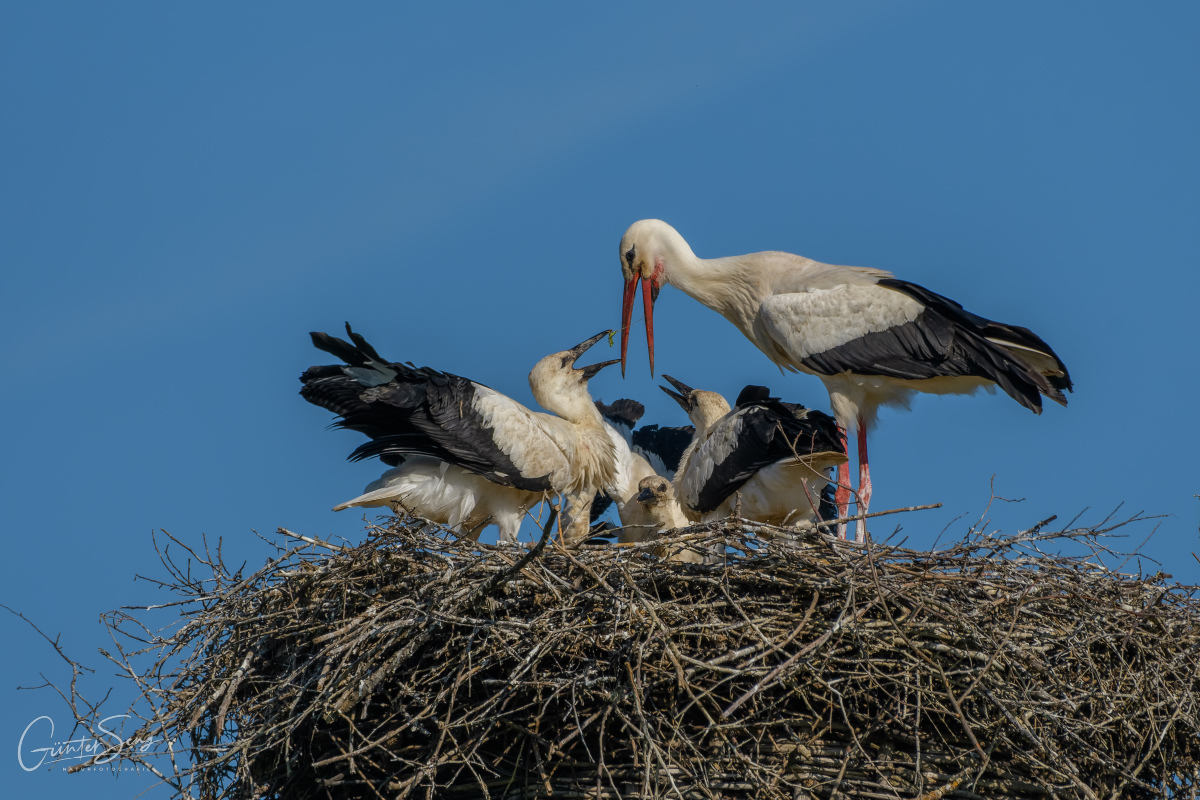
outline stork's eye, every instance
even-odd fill
[[[633,267],[633,263],[635,256],[635,246],[631,246],[631,247],[625,254],[625,258],[631,269]]]

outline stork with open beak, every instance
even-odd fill
[[[695,428],[695,437],[683,457],[675,479],[676,493],[688,516],[700,522],[729,517],[739,502],[741,517],[774,525],[797,524],[811,520],[819,511],[822,495],[829,482],[828,469],[846,462],[843,442],[832,416],[772,397],[766,387],[749,385],[742,390],[733,408],[717,393],[694,389],[669,375],[662,376],[678,391],[660,387],[687,412]]]
[[[312,367],[301,376],[303,398],[342,417],[336,426],[362,432],[371,438],[351,454],[352,461],[375,456],[394,467],[412,460],[407,472],[387,474],[363,496],[340,507],[393,501],[428,519],[468,530],[484,511],[501,526],[502,540],[512,540],[531,499],[560,495],[565,499],[565,537],[569,544],[586,537],[591,497],[614,478],[615,453],[608,431],[589,394],[588,381],[614,360],[577,368],[576,361],[609,331],[602,332],[570,349],[541,358],[528,376],[535,399],[553,415],[534,411],[484,385],[456,375],[384,360],[363,337],[346,327],[351,343],[324,333],[311,333],[315,347],[339,357],[345,364]],[[485,479],[487,485],[463,477],[468,475]]]
[[[641,283],[651,372],[654,368],[653,306],[661,287],[670,283],[729,320],[782,370],[800,371],[819,376],[828,390],[835,417],[844,432],[858,431],[859,513],[867,512],[872,490],[867,451],[867,435],[881,405],[907,407],[914,393],[965,394],[998,386],[1033,413],[1041,413],[1043,396],[1066,406],[1064,391],[1073,389],[1067,369],[1048,344],[1027,328],[995,322],[966,311],[960,304],[883,270],[825,264],[785,252],[763,252],[713,259],[699,259],[679,233],[664,221],[649,219],[636,222],[624,233],[619,250],[624,282],[621,353],[624,372],[634,298]],[[839,468],[838,514],[845,517],[849,499],[849,463]]]

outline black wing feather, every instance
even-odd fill
[[[613,499],[605,492],[601,491],[596,494],[593,500],[590,513],[589,523],[594,526],[599,519],[613,504]]]
[[[599,400],[595,401],[596,408],[608,422],[619,429],[623,426],[631,431],[645,413],[645,408],[640,402],[626,398],[616,399],[612,404],[606,404]]]
[[[632,437],[633,448],[656,455],[669,470],[676,471],[683,454],[695,435],[695,430],[693,426],[661,427],[655,424],[641,427],[633,432]]]
[[[345,327],[348,335],[359,351],[371,359],[376,361],[383,362],[382,358],[373,347],[366,341],[364,337],[352,330],[349,322],[345,322]]]
[[[705,452],[703,448],[692,457],[714,458],[713,470],[698,492],[695,509],[698,513],[706,513],[717,508],[761,469],[788,459],[826,452],[846,453],[835,419],[829,415],[819,411],[808,410],[797,404],[785,403],[773,398],[755,399],[736,408],[716,424],[736,426],[733,448],[725,453]],[[715,433],[710,441],[724,438]]]
[[[1062,389],[1071,389],[1071,383],[1065,367],[1048,345],[1028,329],[996,323],[965,310],[958,303],[914,284],[894,279],[882,279],[879,285],[905,294],[926,305],[915,320],[883,331],[870,333],[802,360],[802,364],[820,374],[831,375],[846,372],[880,375],[909,380],[919,380],[943,377],[978,377],[993,381],[1018,402],[1036,413],[1041,413],[1043,395],[1066,405]],[[1063,376],[1044,376],[1027,362],[989,339],[1000,339],[1041,351],[1052,357],[1062,369]]]
[[[324,333],[312,333],[313,345],[340,358],[351,368],[382,364],[397,374],[389,382],[375,386],[367,385],[338,365],[312,367],[301,376],[301,397],[342,417],[335,425],[363,433],[373,440],[353,451],[353,461],[378,455],[385,463],[397,464],[407,455],[426,455],[454,464],[500,484],[530,491],[550,491],[549,476],[524,476],[497,444],[472,403],[478,384],[460,376],[393,362],[385,362],[364,338],[346,327],[355,345]]]
[[[948,319],[954,320],[965,327],[974,329],[978,334],[987,338],[1010,342],[1016,345],[1041,352],[1053,358],[1063,375],[1044,376],[1057,389],[1070,391],[1074,388],[1067,368],[1051,347],[1040,337],[1029,329],[1022,326],[996,322],[967,311],[958,303],[917,284],[897,279],[882,279],[879,284],[906,294],[922,303],[928,308],[933,308]]]
[[[825,485],[821,492],[818,507],[818,515],[821,521],[829,521],[839,518],[836,501],[836,483],[830,482]]]

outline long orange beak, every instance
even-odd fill
[[[638,284],[642,283],[644,310],[651,377],[654,373],[654,344],[653,321],[653,306],[657,293],[654,289],[652,280],[643,280],[640,274],[636,274],[625,283],[622,310],[621,343],[621,358],[622,374],[624,378],[627,358],[628,344],[634,301]]]
[[[623,379],[625,377],[629,332],[631,324],[632,311],[635,293],[641,276],[636,273],[626,281],[624,290],[622,308],[621,343],[620,355]]]

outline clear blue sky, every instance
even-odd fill
[[[360,516],[328,511],[378,474],[379,466],[344,462],[359,436],[325,429],[332,417],[297,397],[299,372],[328,358],[311,349],[306,332],[353,322],[386,355],[467,375],[531,404],[525,375],[538,358],[619,323],[618,239],[632,220],[657,216],[675,225],[702,257],[780,248],[830,262],[880,267],[956,299],[977,313],[1034,328],[1063,356],[1077,384],[1070,406],[1035,417],[1006,397],[918,398],[910,414],[886,413],[871,443],[876,509],[942,501],[946,509],[897,519],[915,547],[960,534],[985,511],[991,491],[1024,503],[992,505],[990,529],[1017,530],[1052,514],[1095,522],[1116,507],[1168,515],[1146,549],[1179,578],[1197,582],[1196,362],[1200,193],[1200,7],[1192,3],[696,3],[680,4],[267,5],[7,4],[0,11],[0,269],[3,575],[0,601],[31,615],[72,653],[100,667],[102,610],[165,599],[134,574],[160,575],[149,534],[161,527],[189,541],[221,535],[228,560],[261,564],[268,550],[253,534],[285,526],[313,536],[361,538]],[[675,290],[664,290],[657,309],[658,368],[692,384],[734,395],[744,383],[764,383],[786,398],[827,410],[828,398],[816,378],[780,375],[730,324]],[[7,614],[0,621],[8,655],[0,663],[2,775],[13,796],[125,798],[145,780],[21,772],[12,752],[27,723],[43,713],[67,721],[53,697],[14,688],[66,675],[45,643]],[[682,412],[649,379],[642,333],[635,335],[628,380],[610,369],[593,383],[597,397],[641,399],[649,422],[683,424]],[[102,668],[92,694],[116,681]]]

